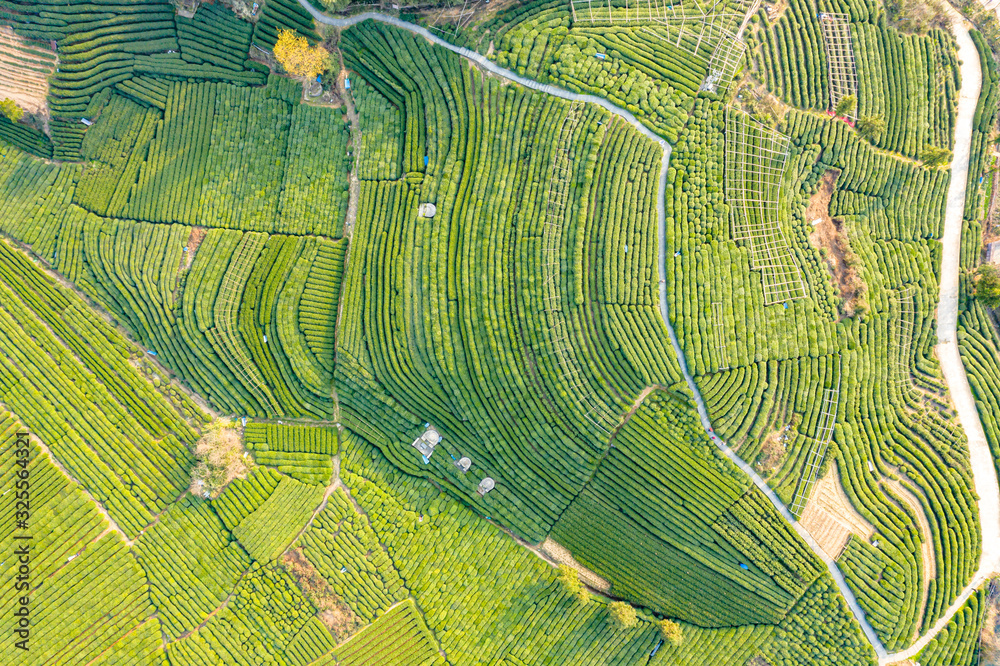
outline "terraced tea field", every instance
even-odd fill
[[[993,227],[989,145],[995,139],[1000,78],[989,41],[952,11],[913,35],[880,0],[803,0],[782,4],[535,0],[369,11],[362,4],[266,0],[258,6],[111,0],[0,0],[0,101],[0,204],[0,548],[30,557],[0,561],[5,616],[16,618],[0,649],[2,664],[371,666],[378,665],[840,666],[903,663],[973,666],[1000,556],[1000,444],[994,415],[1000,395],[1000,343],[980,267]],[[48,121],[19,119],[13,104]],[[289,56],[286,30],[303,39]]]

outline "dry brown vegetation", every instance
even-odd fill
[[[770,666],[772,665],[761,656],[755,656],[749,660],[746,664],[746,666]]]
[[[988,602],[986,609],[981,637],[979,666],[1000,666],[1000,609],[998,605],[1000,598]]]
[[[754,466],[759,473],[766,474],[774,470],[778,465],[786,453],[786,448],[784,442],[785,433],[781,430],[771,433],[767,436],[762,445],[760,453],[757,458]]]
[[[784,119],[787,109],[763,84],[758,82],[751,71],[747,71],[736,85],[730,86],[731,96],[730,102],[769,127],[774,128]]]
[[[192,471],[190,490],[192,494],[217,498],[227,484],[235,478],[245,478],[251,466],[251,462],[242,445],[238,432],[225,424],[218,424],[205,433],[196,445],[195,454],[199,461]]]
[[[806,213],[806,218],[814,227],[809,240],[820,250],[824,257],[831,275],[839,290],[841,299],[841,312],[844,317],[851,317],[866,312],[868,307],[865,298],[867,288],[857,271],[858,259],[851,249],[848,237],[841,221],[832,219],[829,212],[830,203],[839,171],[830,169],[822,177],[816,193],[811,197]]]
[[[870,542],[875,532],[874,527],[854,508],[843,487],[836,464],[832,463],[825,475],[815,481],[807,506],[803,511],[799,522],[813,537],[825,553],[832,558],[839,557],[853,533],[864,542]]]
[[[949,24],[944,4],[941,0],[888,0],[885,4],[890,25],[905,33],[923,34],[933,28],[948,30]]]
[[[253,0],[219,0],[219,4],[229,8],[240,18],[250,22],[255,23],[260,16],[260,12],[255,16],[251,16]]]
[[[282,557],[280,563],[284,570],[296,580],[303,593],[318,610],[318,617],[330,630],[338,644],[359,630],[363,623],[343,601],[338,597],[329,584],[306,557],[299,548],[289,549]]]
[[[434,7],[417,11],[419,15],[432,27],[445,26],[450,26],[452,31],[457,22],[461,20],[461,27],[475,30],[475,26],[484,22],[496,14],[516,4],[517,0],[493,0],[487,3],[480,0],[471,0],[467,3],[459,4],[448,7]]]
[[[184,262],[184,268],[190,268],[197,250],[207,233],[206,229],[202,227],[193,227],[190,233],[188,241],[186,245],[187,249],[183,258]]]

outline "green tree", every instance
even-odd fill
[[[856,127],[857,130],[862,137],[870,141],[874,141],[886,131],[886,123],[882,115],[870,115],[865,116],[858,120]]]
[[[1000,270],[995,264],[983,264],[978,269],[975,275],[974,282],[974,294],[977,300],[986,307],[991,308],[996,308],[1000,307]]]
[[[624,601],[616,601],[609,604],[609,612],[612,625],[618,629],[630,629],[636,626],[637,622],[637,617],[635,609]]]
[[[835,115],[842,117],[846,117],[853,114],[857,105],[857,100],[855,95],[847,95],[840,99],[835,108]]]
[[[581,582],[575,569],[569,565],[561,564],[558,568],[558,580],[566,593],[577,598],[581,603],[585,603],[589,601],[589,594],[582,582]]]
[[[0,114],[4,115],[12,122],[17,122],[24,116],[24,110],[20,108],[14,100],[5,97],[0,103]]]
[[[946,148],[927,145],[922,152],[921,157],[924,167],[929,168],[934,168],[949,163],[951,158],[952,152]]]

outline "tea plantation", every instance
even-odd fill
[[[917,27],[882,0],[792,0],[788,3],[541,0],[378,6],[329,0],[0,0],[3,63],[30,52],[54,62],[44,112],[0,115],[0,601],[6,621],[0,663],[154,666],[535,666],[872,666],[892,663],[973,666],[994,612],[997,532],[989,484],[1000,471],[1000,329],[988,295],[987,244],[995,240],[997,115],[1000,87],[991,21],[970,30],[943,9]],[[956,389],[945,346],[950,343],[969,386]],[[288,36],[303,38],[287,59]]]

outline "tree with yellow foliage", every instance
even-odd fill
[[[250,470],[251,463],[242,445],[239,435],[230,422],[218,421],[209,427],[196,446],[195,454],[199,461],[192,470],[190,492],[194,495],[215,498],[219,496],[226,485],[235,478],[245,478]]]
[[[310,47],[306,38],[286,29],[281,29],[278,34],[278,38],[273,50],[274,55],[287,72],[293,75],[314,78],[329,67],[329,52],[321,45]]]
[[[581,603],[587,603],[589,600],[589,594],[583,584],[580,580],[577,571],[572,567],[565,564],[560,564],[558,568],[558,578],[564,590],[570,595],[574,597]]]
[[[15,122],[19,121],[24,116],[24,110],[20,108],[14,100],[5,97],[0,103],[0,114],[6,116],[10,121]]]
[[[620,601],[611,602],[608,607],[611,624],[614,628],[621,630],[631,629],[637,625],[637,614],[634,608],[626,602]]]
[[[678,647],[683,641],[683,637],[682,630],[679,624],[668,619],[664,619],[659,622],[659,628],[662,637],[673,645]]]

